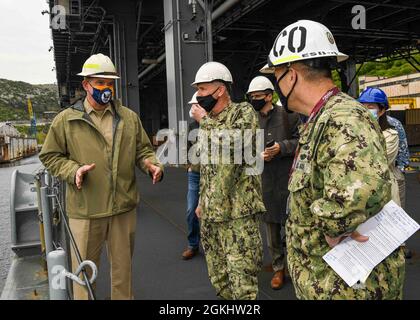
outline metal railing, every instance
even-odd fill
[[[65,185],[55,177],[51,176],[46,169],[42,168],[35,176],[39,201],[41,230],[42,247],[45,252],[48,270],[50,300],[66,300],[72,298],[71,285],[71,280],[79,284],[86,287],[90,300],[97,300],[92,286],[97,276],[97,268],[93,261],[87,260],[83,261],[78,247],[69,225],[65,211],[65,203],[64,199],[65,189]],[[73,250],[78,266],[74,273],[68,272],[69,250],[70,245]],[[90,280],[86,268],[88,266],[91,270],[92,274]],[[84,280],[79,278],[80,272]]]

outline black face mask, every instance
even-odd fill
[[[305,115],[301,114],[299,114],[299,116],[301,120],[302,123],[306,123],[306,121],[307,121],[309,117]]]
[[[266,102],[264,99],[252,99],[251,102],[251,104],[256,111],[259,111],[265,106]]]
[[[296,76],[296,80],[287,96],[283,95],[282,91],[281,91],[279,83],[286,75],[289,71],[291,69],[287,69],[283,74],[277,81],[275,86],[275,90],[277,93],[279,97],[279,99],[286,112],[290,113],[294,113],[288,107],[288,100],[297,82],[297,78]]]
[[[213,97],[213,94],[220,88],[217,88],[213,93],[206,96],[197,96],[197,101],[200,106],[206,110],[206,112],[210,112],[214,107],[216,104],[218,100]]]

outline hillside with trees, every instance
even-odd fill
[[[357,76],[369,75],[367,76],[378,76],[387,78],[405,75],[417,72],[413,65],[412,65],[404,59],[392,60],[385,58],[383,58],[376,61],[364,62]],[[420,54],[414,54],[411,56],[415,59],[409,59],[413,64],[420,68],[419,61],[420,63]],[[334,71],[333,74],[334,81],[341,89],[341,85],[340,78],[338,72]],[[359,70],[360,64],[356,64],[356,70]]]
[[[364,63],[358,75],[365,75],[386,77],[388,78],[393,77],[410,74],[417,72],[415,68],[408,62],[404,59],[389,61],[386,59],[380,59],[382,60],[372,62],[368,62]],[[416,66],[416,61],[419,62],[420,60],[420,54],[413,55],[414,59],[408,59]],[[417,62],[417,68],[419,68],[420,66]],[[360,66],[358,64],[357,68]]]
[[[55,111],[59,110],[58,91],[57,86],[53,84],[47,84],[35,85],[19,81],[13,81],[5,79],[0,79],[0,121],[29,120],[29,117],[27,107],[27,100],[29,96],[32,102],[33,110],[36,114],[37,118],[42,118],[43,111]]]

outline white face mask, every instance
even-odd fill
[[[373,116],[377,121],[378,118],[378,110],[376,109],[369,109],[369,110]]]
[[[192,111],[190,107],[189,114],[190,118],[193,118]]]

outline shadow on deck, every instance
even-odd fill
[[[138,184],[140,189],[141,201],[138,208],[138,213],[136,239],[133,268],[133,282],[135,299],[151,299],[155,300],[174,299],[216,299],[215,292],[208,278],[205,259],[201,249],[199,256],[185,262],[181,257],[181,253],[187,247],[186,230],[186,205],[187,179],[185,169],[177,168],[166,168],[164,182],[153,186],[149,178],[142,174],[138,174]],[[406,242],[408,246],[413,252],[413,257],[406,262],[406,278],[404,292],[404,300],[420,299],[420,235],[419,231]],[[296,299],[290,278],[286,277],[285,285],[281,290],[275,291],[271,289],[270,282],[272,274],[266,267],[259,273],[259,298],[264,300],[277,299],[286,300]],[[416,174],[407,174],[406,178],[407,190],[407,211],[416,221],[420,221],[420,213],[417,206],[420,193],[420,185],[416,179]],[[97,299],[107,299],[110,295],[110,287],[109,268],[106,256],[106,249],[102,255],[99,277],[97,283]],[[264,242],[264,266],[271,265],[265,238],[265,228],[261,228]]]

